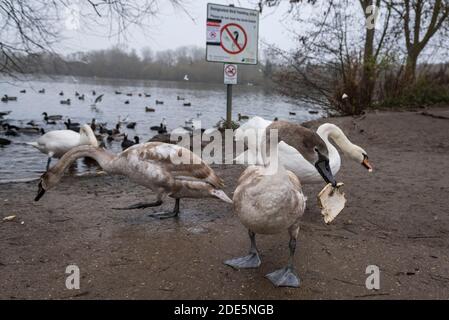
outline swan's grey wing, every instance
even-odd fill
[[[245,196],[245,191],[247,187],[253,184],[256,184],[259,179],[261,172],[261,166],[250,166],[246,168],[240,176],[238,180],[236,189],[234,190],[233,199],[234,208],[234,212],[240,212],[242,208],[243,203]]]
[[[297,191],[301,191],[302,190],[300,181],[299,180],[297,176],[292,172],[288,170],[287,171],[288,177],[290,181],[293,185]]]
[[[283,141],[298,151],[306,160],[311,161],[314,159],[314,153],[315,155],[314,147],[319,147],[320,150],[328,150],[324,142],[317,133],[309,129],[304,127],[297,124],[291,123],[284,121],[274,121],[271,125],[267,127],[266,134],[266,145],[269,146],[270,144],[270,130],[277,130],[278,134],[278,140]]]
[[[294,186],[295,194],[292,200],[293,200],[293,207],[299,214],[299,216],[302,216],[305,210],[306,206],[306,201],[307,199],[305,195],[303,194],[301,184],[297,176],[292,172],[288,170],[287,171],[288,177],[293,186]]]
[[[134,150],[139,147],[139,157],[142,159],[158,162],[164,169],[168,173],[173,176],[174,179],[195,180],[200,180],[208,183],[217,188],[222,188],[224,185],[223,181],[219,178],[211,168],[196,155],[189,150],[180,146],[171,144],[156,142],[152,142],[141,145],[137,145],[128,149]]]
[[[250,181],[254,179],[258,174],[259,176],[260,167],[258,166],[249,166],[248,168],[244,170],[244,171],[239,178],[237,184],[239,185],[244,184],[248,181]]]

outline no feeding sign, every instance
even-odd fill
[[[259,14],[258,10],[252,10],[248,9],[208,3],[207,8],[206,61],[215,62],[247,64],[257,64],[258,60],[258,36]]]

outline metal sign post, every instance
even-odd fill
[[[227,104],[226,123],[226,127],[227,129],[231,129],[232,127],[232,84],[227,84]]]
[[[232,85],[237,84],[237,76],[238,78],[237,69],[237,65],[235,64],[224,64],[224,82],[227,86],[227,102],[226,123],[226,128],[231,128],[232,122]]]
[[[206,39],[206,60],[210,62],[220,62],[224,63],[224,82],[227,86],[227,100],[226,127],[230,129],[232,118],[232,85],[237,83],[237,64],[247,64],[254,65],[258,63],[258,41],[259,19],[259,11],[235,7],[208,3],[207,8]]]

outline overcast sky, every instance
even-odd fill
[[[206,30],[206,11],[208,2],[228,5],[233,4],[237,7],[253,8],[256,1],[238,0],[215,0],[211,1],[203,0],[188,0],[185,8],[189,15],[179,9],[173,9],[169,2],[161,0],[160,13],[153,21],[151,26],[144,32],[139,28],[134,27],[130,29],[129,36],[126,40],[120,40],[115,37],[111,38],[107,36],[108,30],[103,30],[87,31],[81,27],[81,29],[74,28],[69,25],[65,27],[63,35],[65,39],[60,44],[58,48],[61,52],[66,53],[96,49],[105,49],[117,44],[125,44],[130,48],[136,49],[139,53],[143,47],[149,47],[155,51],[175,48],[181,46],[190,45],[205,46]],[[284,49],[292,48],[293,44],[286,19],[286,12],[290,6],[287,0],[279,8],[265,8],[260,18],[259,40],[276,44]]]

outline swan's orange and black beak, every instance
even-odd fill
[[[320,155],[320,159],[315,163],[315,167],[326,183],[331,183],[333,187],[337,187],[337,183],[335,178],[332,173],[329,162],[329,159],[325,157]]]
[[[373,171],[373,167],[371,165],[368,160],[368,157],[365,153],[364,158],[362,162],[362,165],[367,169],[368,169],[369,172],[372,172]]]
[[[42,185],[42,181],[40,181],[38,187],[38,191],[37,195],[34,200],[35,201],[39,201],[42,196],[44,195],[46,190],[44,189]]]

